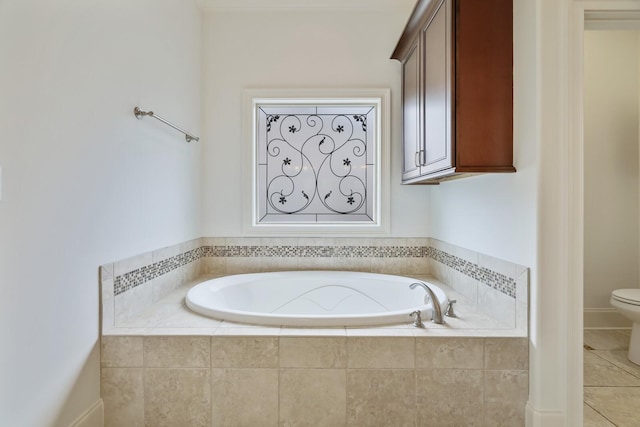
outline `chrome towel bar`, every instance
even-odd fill
[[[150,116],[158,120],[175,129],[184,134],[187,142],[195,141],[199,141],[199,137],[195,136],[175,125],[163,118],[159,116],[152,111],[142,111],[137,105],[134,109],[134,114],[137,119],[141,119],[145,116]]]

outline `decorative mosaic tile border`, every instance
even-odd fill
[[[202,248],[197,248],[177,255],[134,270],[114,278],[114,296],[119,295],[147,282],[177,269],[192,262],[196,261],[202,258]]]
[[[369,257],[382,258],[420,258],[425,256],[428,247],[424,246],[203,246],[202,248],[204,257],[317,257],[367,258]]]
[[[500,292],[513,298],[516,298],[516,283],[515,279],[473,263],[438,249],[431,247],[427,247],[426,256],[480,282]]]
[[[516,298],[516,284],[515,279],[473,263],[438,249],[428,246],[257,246],[203,246],[115,277],[114,282],[114,296],[119,295],[145,283],[190,263],[206,257],[280,257],[284,258],[293,257],[304,257],[327,258],[335,257],[346,258],[417,258],[428,257],[468,276],[512,298]]]

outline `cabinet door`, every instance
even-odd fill
[[[420,176],[420,160],[419,155],[421,148],[421,119],[420,86],[420,63],[419,59],[420,51],[416,42],[403,65],[403,73],[402,80],[403,88],[402,92],[403,96],[403,172],[402,179],[405,181]]]
[[[424,117],[424,146],[425,152],[422,161],[421,176],[426,174],[453,167],[454,156],[452,155],[453,143],[451,136],[452,132],[452,108],[451,104],[452,94],[451,45],[452,29],[452,0],[443,0],[441,4],[423,32],[423,47],[422,52],[424,59],[423,89]]]

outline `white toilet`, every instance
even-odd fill
[[[633,322],[632,333],[629,348],[628,359],[634,363],[640,365],[640,288],[634,289],[619,289],[612,292],[610,301],[611,305],[617,309],[621,314]]]

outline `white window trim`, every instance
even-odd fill
[[[390,90],[386,88],[376,89],[248,89],[244,91],[243,126],[243,187],[244,191],[243,202],[243,231],[244,235],[268,236],[272,235],[321,236],[337,237],[346,236],[373,236],[388,235],[390,231],[390,208],[389,204],[390,170]],[[377,128],[378,139],[376,184],[377,188],[375,208],[376,214],[375,222],[368,224],[339,223],[335,224],[258,224],[256,220],[256,129],[257,119],[255,106],[266,103],[306,103],[310,105],[329,101],[339,100],[344,103],[374,102],[378,105]]]

